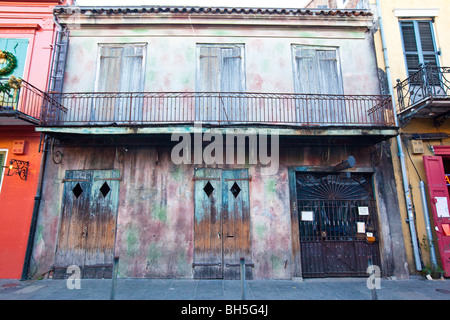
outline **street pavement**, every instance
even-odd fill
[[[9,279],[0,279],[0,300],[108,300],[112,298],[119,300],[242,300],[244,291],[246,300],[392,300],[450,300],[450,279],[440,280],[431,280],[418,276],[412,276],[408,279],[391,280],[382,277],[376,285],[377,289],[372,290],[368,288],[368,278],[322,279],[310,279],[301,281],[291,280],[252,280],[246,281],[245,291],[241,289],[241,280],[203,280],[181,279],[117,279],[115,294],[111,297],[113,283],[111,279],[82,279],[77,282],[73,280],[57,280],[51,279],[22,281]]]

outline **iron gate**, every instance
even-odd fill
[[[297,205],[299,217],[299,229],[302,271],[303,277],[307,278],[322,277],[367,277],[368,258],[372,259],[375,265],[380,265],[377,225],[376,203],[373,197],[372,175],[364,173],[346,173],[313,173],[309,174],[297,173],[296,178]]]

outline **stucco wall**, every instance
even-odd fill
[[[109,43],[147,43],[147,54],[144,60],[145,67],[144,92],[196,91],[196,73],[197,57],[196,44],[245,44],[244,58],[246,85],[246,92],[294,92],[293,56],[292,55],[291,44],[318,46],[338,47],[338,64],[343,77],[345,94],[379,94],[376,62],[370,33],[365,33],[363,29],[308,28],[304,27],[282,29],[277,27],[272,29],[249,27],[220,27],[208,28],[199,26],[187,27],[172,26],[167,29],[143,27],[114,29],[114,31],[101,29],[72,30],[64,84],[64,92],[93,92],[95,88],[95,77],[98,61],[98,44]]]
[[[40,209],[32,264],[33,276],[38,276],[50,270],[53,264],[58,236],[64,184],[62,180],[66,170],[115,169],[123,170],[120,191],[117,220],[117,233],[115,245],[115,255],[120,257],[119,277],[180,278],[192,278],[192,273],[194,230],[194,165],[174,165],[170,157],[171,149],[146,147],[122,149],[124,148],[96,148],[94,154],[91,148],[58,148],[64,155],[60,164],[56,164],[49,159],[47,163],[42,203]],[[275,175],[261,175],[260,165],[228,165],[229,168],[247,168],[252,179],[249,183],[251,242],[252,261],[255,265],[253,278],[288,279],[292,277],[292,267],[291,210],[290,205],[288,168],[300,166],[322,166],[327,167],[338,163],[351,154],[358,159],[357,167],[371,168],[372,162],[371,148],[359,145],[331,146],[316,145],[281,149],[279,172]],[[392,252],[386,253],[385,248],[390,248],[390,225],[380,228],[388,242],[380,244],[384,267],[391,265]],[[382,206],[379,221],[386,221],[390,211],[384,207],[390,203],[385,194],[392,191],[377,187],[375,191]],[[384,185],[383,178],[389,177],[378,173],[377,184]],[[329,151],[330,157],[322,156]]]

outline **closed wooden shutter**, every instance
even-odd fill
[[[202,92],[238,93],[245,91],[245,76],[243,66],[243,45],[226,45],[222,46],[214,45],[199,45],[198,49],[199,59],[196,82],[197,91]],[[242,121],[247,119],[247,109],[243,99],[237,95],[231,95],[223,94],[220,98],[216,95],[198,99],[196,102],[196,120],[230,122]]]
[[[100,45],[99,52],[99,65],[97,73],[96,92],[125,92],[129,94],[117,95],[96,101],[92,111],[92,119],[95,121],[121,123],[121,122],[136,123],[143,119],[143,95],[129,93],[142,92],[144,88],[144,66],[145,44],[125,44],[111,45]]]
[[[300,94],[321,95],[342,95],[344,91],[341,74],[339,68],[336,49],[332,48],[314,48],[298,46],[294,46],[293,50],[294,60],[294,82],[295,92]],[[299,123],[326,124],[331,124],[337,122],[345,123],[347,118],[347,113],[345,109],[345,102],[338,97],[328,97],[311,96],[310,99],[299,99],[296,104],[297,110],[297,119]]]
[[[143,91],[143,68],[144,52],[145,45],[141,44],[128,44],[124,45],[101,45],[99,49],[100,53],[99,61],[99,68],[97,74],[97,83],[96,92],[138,92]]]
[[[312,94],[343,94],[343,86],[341,76],[338,67],[337,54],[335,49],[318,49],[302,47],[295,47],[294,51],[295,67],[295,93]]]

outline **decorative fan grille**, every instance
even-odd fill
[[[297,176],[297,199],[312,200],[372,200],[373,198],[372,188],[370,174],[352,173],[344,173],[336,174],[326,173],[304,174],[299,173]]]

